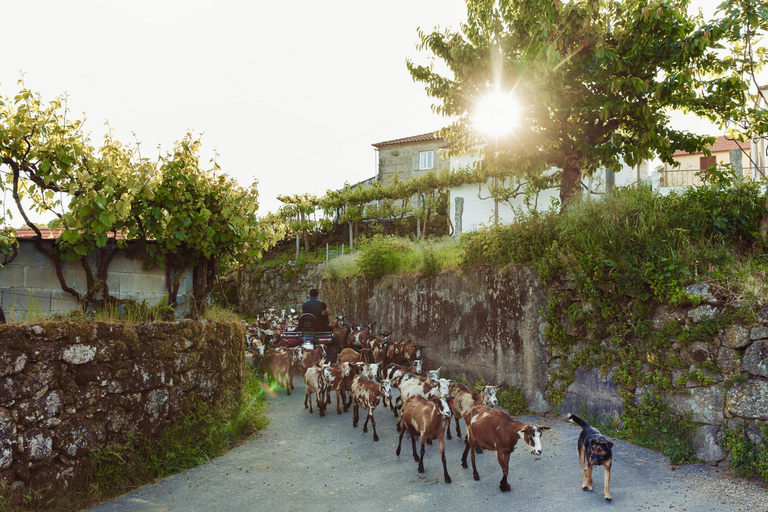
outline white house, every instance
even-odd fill
[[[467,153],[457,157],[446,157],[447,142],[433,133],[429,133],[372,144],[379,153],[377,173],[377,179],[385,184],[389,183],[396,173],[400,179],[407,179],[431,170],[438,172],[446,168],[452,171],[467,167],[481,160],[482,156],[476,152]],[[450,218],[456,235],[468,231],[474,231],[483,225],[488,226],[497,221],[501,223],[511,223],[519,212],[534,208],[540,211],[547,209],[559,198],[559,189],[554,188],[541,191],[531,204],[526,205],[522,196],[507,202],[495,202],[489,193],[488,184],[466,184],[450,189]],[[655,179],[659,183],[648,161],[633,169],[625,165],[619,173],[611,173],[606,171],[598,172],[584,183],[589,187],[587,194],[594,195],[604,194],[607,189],[606,185],[611,180],[615,186],[625,186],[639,182],[645,182]]]

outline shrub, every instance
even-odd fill
[[[517,415],[530,413],[527,402],[523,395],[521,390],[510,385],[507,390],[501,391],[498,396],[499,405],[507,410],[510,415]]]
[[[401,253],[410,249],[408,245],[401,240],[391,236],[385,236],[377,234],[359,244],[358,258],[356,264],[358,272],[365,276],[375,278],[394,273],[398,270],[401,259]]]

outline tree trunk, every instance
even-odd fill
[[[571,202],[579,196],[581,187],[581,169],[577,159],[573,157],[566,159],[566,164],[563,170],[561,185],[560,189],[561,211],[564,211]]]
[[[201,257],[198,261],[193,270],[193,285],[191,307],[190,311],[193,319],[196,319],[204,314],[206,306],[207,295],[209,291],[209,270],[212,260],[208,258]]]

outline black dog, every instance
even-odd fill
[[[604,496],[606,501],[611,501],[610,490],[610,482],[612,459],[612,454],[611,450],[613,443],[607,440],[596,428],[592,427],[580,418],[572,414],[568,414],[566,418],[579,426],[583,429],[578,439],[578,454],[582,477],[582,489],[592,491],[593,489],[593,481],[592,474],[593,466],[598,465],[603,466],[605,477]]]

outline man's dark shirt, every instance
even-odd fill
[[[327,315],[323,313],[327,309],[327,305],[317,297],[310,297],[302,306],[302,313],[310,313],[314,315],[316,320],[315,323],[315,328],[318,330],[322,330],[328,328],[329,324],[329,320]]]

